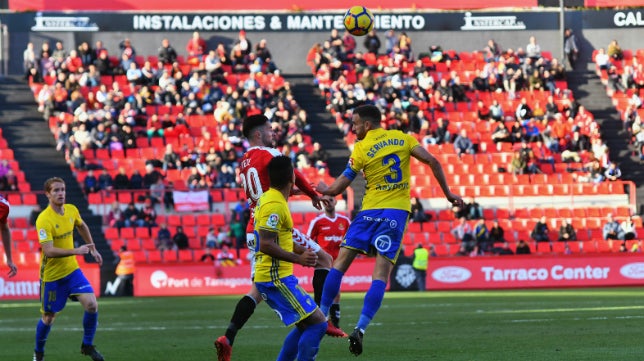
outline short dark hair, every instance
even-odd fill
[[[362,105],[357,107],[353,110],[353,114],[357,114],[361,119],[365,121],[369,121],[377,126],[380,125],[382,115],[380,110],[376,106],[367,104],[368,105]]]
[[[261,114],[256,114],[245,118],[243,122],[242,129],[243,136],[248,139],[253,129],[257,127],[265,125],[269,120],[265,115]]]
[[[293,164],[290,158],[286,156],[282,155],[281,156],[277,156],[272,159],[271,160],[268,165],[268,169],[270,182],[271,187],[282,189],[289,183],[293,181]]]

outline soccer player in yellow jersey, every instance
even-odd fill
[[[355,356],[362,354],[362,341],[365,330],[377,312],[381,305],[389,276],[397,259],[410,211],[410,160],[412,156],[430,167],[448,201],[455,205],[461,206],[463,202],[459,196],[451,192],[447,183],[440,163],[420,145],[414,137],[396,130],[386,130],[381,127],[381,111],[376,107],[368,104],[354,108],[352,118],[352,129],[359,141],[355,145],[345,171],[328,187],[324,184],[318,185],[318,191],[326,195],[335,196],[343,192],[351,183],[358,172],[362,171],[366,180],[366,190],[361,211],[354,218],[346,234],[339,253],[324,283],[321,307],[322,312],[327,316],[331,304],[339,291],[343,276],[350,266],[357,254],[376,252],[376,260],[371,285],[365,296],[362,312],[355,329],[349,337],[349,349]]]
[[[81,347],[81,353],[90,357],[94,361],[104,361],[103,357],[96,349],[93,342],[98,322],[98,305],[92,286],[83,274],[76,259],[76,255],[91,254],[98,263],[102,265],[102,257],[95,247],[89,228],[80,215],[78,210],[74,205],[65,203],[66,190],[64,181],[60,178],[52,177],[45,182],[44,189],[50,205],[41,212],[36,221],[36,227],[42,252],[42,257],[40,271],[40,296],[42,317],[37,324],[34,356],[33,361],[39,361],[44,359],[44,349],[51,326],[58,312],[62,311],[68,298],[74,301],[80,302],[84,309],[83,326],[84,332]],[[74,247],[73,232],[75,228],[86,243],[78,247]]]
[[[316,266],[318,256],[313,251],[294,244],[292,236],[293,223],[287,202],[288,197],[295,182],[292,162],[287,156],[276,156],[267,164],[271,188],[260,197],[255,210],[255,232],[259,241],[256,245],[254,282],[258,290],[266,302],[277,314],[286,326],[297,326],[287,335],[277,360],[281,361],[314,361],[318,353],[320,342],[327,329],[327,320],[314,301],[298,284],[297,278],[293,274],[293,262],[310,267]]]

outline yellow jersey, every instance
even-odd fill
[[[54,247],[65,249],[74,249],[73,235],[74,227],[83,223],[78,210],[74,205],[69,204],[65,204],[63,208],[64,210],[64,215],[60,215],[49,206],[41,212],[36,221],[36,227],[40,244],[52,242]],[[80,267],[74,254],[66,257],[48,258],[42,253],[41,257],[40,278],[45,282],[58,280],[68,275]]]
[[[365,138],[355,144],[348,166],[353,174],[348,175],[352,180],[359,171],[363,171],[366,182],[366,191],[363,201],[362,210],[375,209],[398,209],[411,211],[410,196],[410,159],[412,149],[419,145],[416,138],[397,130],[387,130],[379,128],[367,132]]]
[[[287,202],[282,193],[271,187],[267,192],[263,193],[259,199],[255,209],[254,228],[256,233],[260,230],[268,231],[277,233],[277,242],[280,247],[288,252],[293,252],[293,242],[292,233],[293,223]],[[275,259],[259,251],[259,241],[258,239],[255,257],[255,268],[254,281],[259,282],[272,282],[284,277],[289,276],[293,274],[293,263]]]

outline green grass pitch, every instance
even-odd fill
[[[388,293],[379,312],[365,335],[364,353],[357,359],[391,361],[458,360],[497,361],[510,360],[615,361],[644,360],[644,343],[641,338],[644,321],[644,288],[604,288],[595,289],[401,293]],[[135,298],[103,298],[99,300],[99,328],[95,342],[108,361],[197,360],[217,360],[212,341],[224,332],[238,297],[234,296],[213,297]],[[37,302],[2,301],[0,305],[0,359],[8,361],[31,360],[35,325],[39,316]],[[237,338],[232,359],[240,361],[262,361],[275,360],[287,331],[267,305],[261,304]],[[46,361],[86,360],[79,352],[82,335],[82,310],[77,303],[68,303],[67,308],[59,315],[49,336],[46,353]],[[356,360],[348,351],[348,340],[324,337],[317,360]],[[361,308],[363,293],[344,293],[342,297],[342,327],[348,331],[353,328]]]

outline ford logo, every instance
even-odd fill
[[[639,262],[637,263],[633,263],[627,264],[621,267],[620,271],[621,275],[627,278],[634,279],[644,279],[644,262]]]
[[[432,272],[432,278],[438,282],[447,283],[458,283],[466,281],[472,276],[471,271],[463,267],[453,266],[448,266],[439,268]]]

